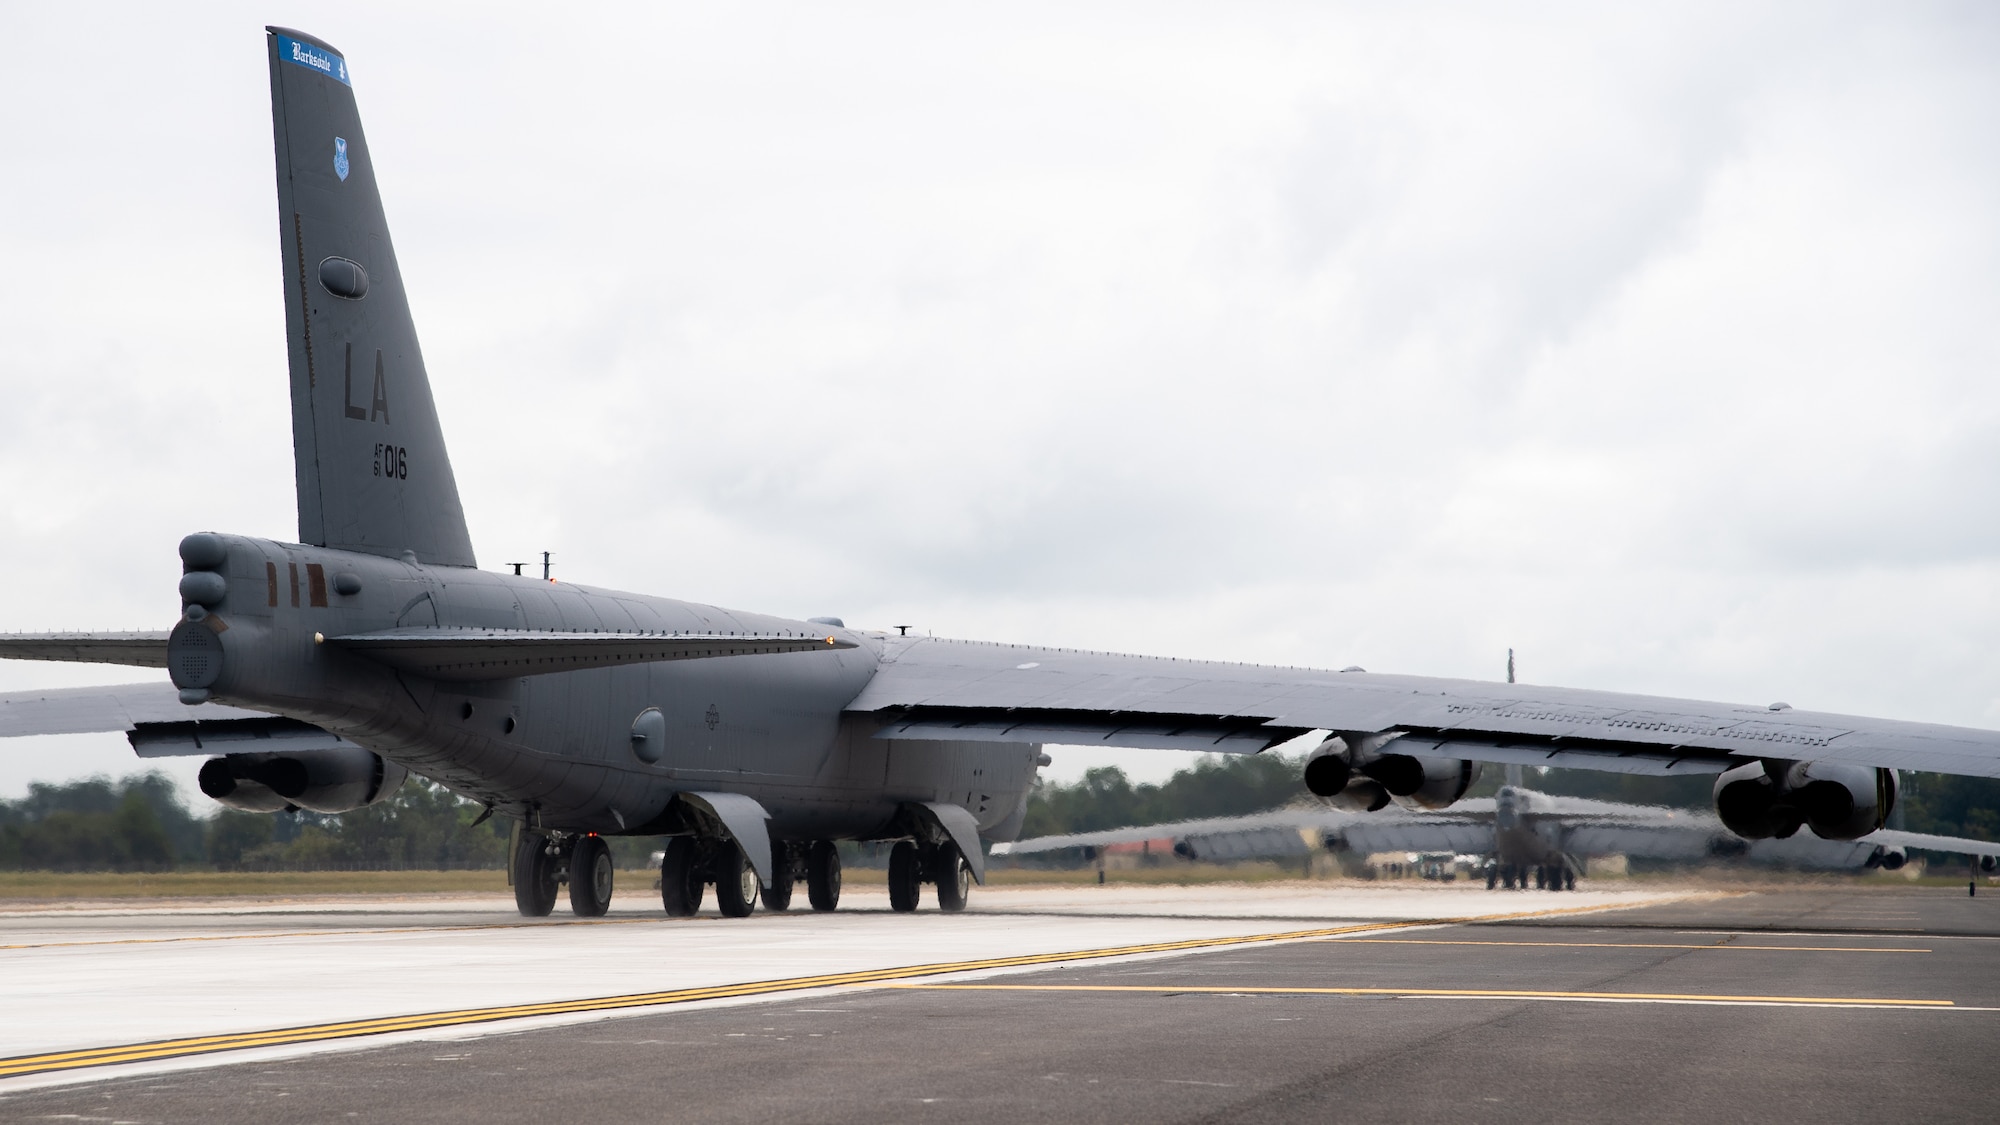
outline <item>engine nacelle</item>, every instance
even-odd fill
[[[1397,733],[1328,738],[1308,757],[1303,771],[1306,788],[1338,807],[1372,812],[1386,806],[1392,798],[1407,806],[1442,809],[1458,801],[1480,775],[1479,763],[1454,759],[1381,752],[1383,747],[1392,744]]]
[[[1718,776],[1713,792],[1717,814],[1731,831],[1748,839],[1787,838],[1806,825],[1821,839],[1853,840],[1881,828],[1894,807],[1900,785],[1893,769],[1833,763],[1768,761],[1738,766]]]
[[[1320,797],[1331,807],[1350,811],[1373,812],[1390,804],[1391,794],[1378,782],[1358,774],[1351,763],[1354,756],[1346,741],[1339,736],[1331,736],[1322,742],[1308,758],[1304,765],[1303,780],[1309,791]]]
[[[1462,798],[1480,776],[1481,764],[1475,761],[1396,754],[1385,754],[1364,765],[1362,770],[1379,783],[1403,806],[1437,810],[1447,808]]]
[[[233,754],[211,759],[200,768],[199,784],[204,794],[229,807],[250,812],[275,812],[294,807],[325,813],[340,813],[371,805],[393,794],[408,776],[405,768],[353,746],[299,753],[267,753]]]

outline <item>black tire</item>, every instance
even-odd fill
[[[1551,866],[1548,871],[1547,890],[1559,892],[1563,889],[1564,868],[1560,866]]]
[[[795,846],[788,842],[773,841],[773,877],[771,886],[763,889],[761,896],[763,905],[767,910],[782,911],[789,909],[793,895],[795,878],[794,870]]]
[[[1543,865],[1539,865],[1535,867],[1535,873],[1534,877],[1535,889],[1540,890],[1546,889],[1547,875],[1547,868]]]
[[[517,840],[512,862],[514,890],[519,913],[525,917],[543,917],[552,913],[557,895],[556,864],[554,858],[547,855],[547,838],[540,833],[523,831]]]
[[[691,917],[700,910],[704,891],[704,883],[699,862],[700,842],[690,837],[674,837],[666,840],[661,865],[661,891],[664,908],[669,917]]]
[[[908,840],[896,842],[891,851],[888,869],[888,889],[892,910],[899,912],[914,912],[919,907],[922,879],[922,866],[920,854],[915,844]]]
[[[1576,876],[1574,870],[1565,868],[1564,873],[1564,884],[1565,890],[1574,891],[1576,884]]]
[[[753,912],[758,898],[759,884],[758,876],[739,847],[732,842],[723,842],[718,849],[713,869],[718,908],[724,916],[737,918],[746,917]]]
[[[842,869],[837,847],[830,841],[821,840],[811,843],[806,854],[806,877],[809,901],[813,910],[823,912],[834,911],[837,907],[842,889]]]
[[[1497,866],[1489,866],[1486,871],[1486,889],[1490,890],[1494,890],[1498,884],[1499,876],[1499,870]]]
[[[939,908],[946,912],[959,912],[966,907],[972,880],[970,868],[958,847],[952,843],[945,843],[933,851],[933,865],[932,880],[936,885]]]
[[[608,845],[599,836],[587,835],[577,841],[572,849],[568,867],[568,891],[573,914],[578,917],[601,917],[608,911],[613,891],[614,866]]]

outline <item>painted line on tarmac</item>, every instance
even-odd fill
[[[1863,931],[1734,929],[1736,930],[1678,930],[1673,932],[1682,936],[1783,937],[1826,937],[1835,935],[1852,939],[1890,939],[1905,940],[1913,936],[1935,941],[1954,940],[2000,940],[2000,934],[1975,934],[1910,931],[1888,933]]]
[[[893,983],[882,986],[891,989],[1053,993],[1119,993],[1237,995],[1311,995],[1369,997],[1538,1000],[1584,1000],[1622,1002],[1660,1002],[1803,1007],[1852,1006],[1936,1009],[1957,1009],[1954,1001],[1929,999],[1730,995],[1487,989],[1428,989],[1361,987],[1114,985],[1020,985],[973,983]]]
[[[93,1067],[146,1062],[258,1048],[339,1041],[371,1036],[524,1019],[652,1007],[844,986],[873,986],[920,977],[1054,965],[1068,962],[1153,954],[1192,952],[1246,945],[1294,942],[1351,934],[1629,908],[1628,903],[1493,915],[1409,920],[1178,941],[908,966],[625,995],[423,1013],[47,1053],[0,1059],[0,1079]]]
[[[660,917],[624,919],[568,919],[557,921],[486,923],[440,926],[391,927],[297,931],[293,930],[145,938],[103,939],[0,945],[0,952],[39,949],[235,941],[246,940],[440,933],[580,926],[659,924],[691,920]]]
[[[1934,950],[1917,948],[1746,945],[1723,943],[1577,942],[1478,941],[1472,940],[1428,939],[1339,938],[1341,944],[1384,944],[1547,948],[1600,948],[1665,949],[1698,951],[1715,950],[1864,953],[1926,954]]]

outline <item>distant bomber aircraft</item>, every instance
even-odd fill
[[[1688,863],[1721,858],[1764,866],[1827,870],[1900,869],[1912,849],[1948,852],[1970,857],[1974,867],[1990,872],[1999,867],[2000,843],[1881,829],[1852,841],[1825,840],[1809,835],[1744,841],[1708,813],[1546,794],[1510,782],[1490,798],[1467,799],[1444,811],[1397,809],[1373,813],[1312,804],[1247,815],[1042,837],[995,846],[993,855],[1056,855],[1145,843],[1157,845],[1160,853],[1197,861],[1296,860],[1326,851],[1363,855],[1388,852],[1439,853],[1490,857],[1484,871],[1487,888],[1571,890],[1592,859],[1613,855]]]
[[[1827,839],[1854,839],[1879,828],[1896,799],[1898,767],[2000,777],[2000,734],[1968,729],[1547,687],[1204,662],[893,635],[483,571],[476,564],[343,56],[311,35],[268,29],[300,543],[200,531],[181,540],[180,618],[169,633],[16,635],[0,638],[0,656],[165,667],[173,684],[51,691],[0,699],[0,734],[125,730],[139,754],[206,754],[202,790],[235,809],[344,811],[383,799],[414,771],[521,823],[511,867],[520,911],[548,914],[563,884],[576,914],[602,914],[613,890],[606,834],[667,835],[661,891],[668,914],[691,914],[711,884],[725,914],[786,907],[800,878],[815,909],[834,909],[841,887],[834,840],[893,840],[888,887],[896,910],[913,911],[927,882],[944,910],[958,910],[983,872],[982,843],[1016,836],[1045,742],[1250,753],[1321,731],[1304,777],[1312,791],[1357,805],[1450,806],[1488,761],[1714,776],[1717,813],[1747,838],[1788,837],[1802,826]]]

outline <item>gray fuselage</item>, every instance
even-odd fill
[[[324,728],[464,795],[522,817],[531,827],[612,834],[670,830],[662,819],[677,791],[728,791],[750,796],[770,812],[770,834],[777,839],[865,838],[892,833],[897,809],[904,802],[941,801],[966,807],[988,839],[1010,839],[1018,827],[1040,754],[1038,745],[876,739],[881,720],[843,712],[883,662],[883,646],[875,634],[667,599],[360,553],[220,535],[227,549],[227,594],[204,620],[179,627],[207,629],[221,645],[221,669],[209,687],[216,701],[287,716]],[[432,625],[566,631],[770,634],[789,631],[834,634],[854,648],[662,661],[474,681],[435,680],[397,671],[320,638]],[[667,732],[657,763],[634,752],[632,724],[648,708],[660,711]]]

